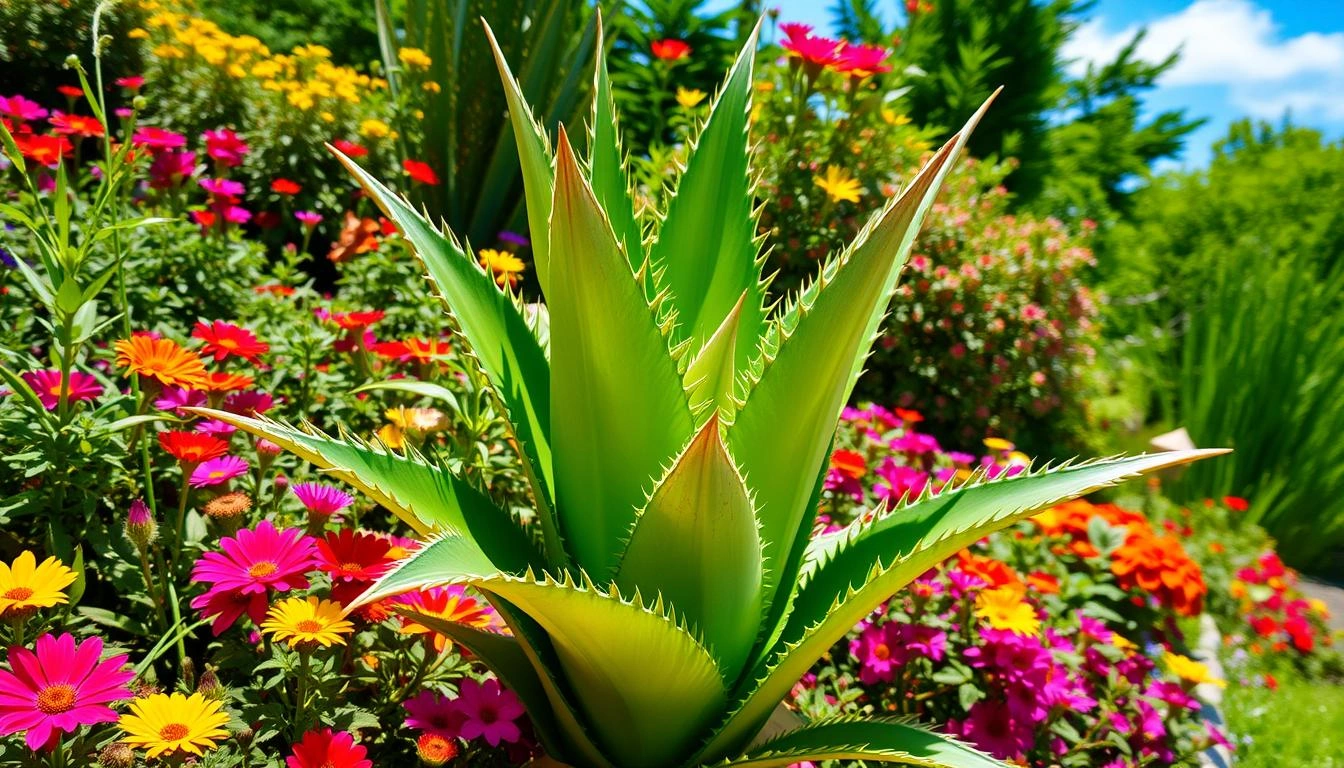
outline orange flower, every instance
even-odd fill
[[[1201,613],[1207,589],[1200,568],[1188,555],[1177,539],[1131,529],[1124,545],[1112,555],[1111,569],[1121,589],[1141,591],[1152,595],[1181,615],[1192,616]]]
[[[206,375],[204,363],[196,353],[184,349],[174,341],[167,339],[157,339],[147,334],[137,334],[126,340],[120,340],[115,343],[117,365],[128,369],[128,373],[155,379],[165,386],[175,386],[190,389],[202,389],[206,384]]]
[[[194,465],[224,455],[228,450],[228,443],[216,437],[200,433],[175,431],[159,433],[158,440],[162,448],[183,463]]]
[[[1026,584],[1040,594],[1058,594],[1060,591],[1060,586],[1058,578],[1050,574],[1043,572],[1034,572],[1026,577]]]
[[[354,256],[378,250],[378,243],[375,234],[379,232],[379,223],[370,218],[360,218],[350,211],[346,211],[342,229],[337,242],[333,244],[327,259],[338,263],[351,260]]]
[[[990,588],[996,588],[1008,586],[1022,587],[1022,583],[1018,574],[1009,566],[1001,561],[992,558],[976,555],[967,550],[963,550],[957,554],[957,567],[965,573],[980,579]]]
[[[208,374],[201,388],[211,392],[230,392],[243,390],[248,388],[255,382],[252,377],[242,374],[223,372],[213,372]]]

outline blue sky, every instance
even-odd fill
[[[1140,54],[1155,60],[1180,47],[1183,60],[1165,76],[1146,101],[1152,111],[1184,107],[1191,116],[1209,117],[1209,124],[1191,137],[1181,164],[1199,166],[1209,161],[1211,143],[1223,135],[1229,122],[1245,116],[1275,120],[1290,112],[1295,122],[1319,128],[1333,139],[1344,137],[1344,0],[1100,0],[1067,51],[1081,63],[1087,59],[1108,60],[1143,25],[1150,29]],[[780,8],[782,19],[804,21],[826,30],[829,26],[831,0],[767,0],[767,5]],[[899,0],[880,0],[879,7],[888,11],[903,4]]]

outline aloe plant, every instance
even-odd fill
[[[908,250],[971,126],[938,151],[903,191],[874,216],[853,244],[827,261],[815,280],[787,302],[768,307],[748,162],[754,35],[735,62],[663,211],[644,223],[632,204],[604,58],[598,54],[588,157],[578,158],[562,128],[554,150],[525,105],[501,52],[495,47],[523,166],[538,276],[549,307],[548,340],[515,295],[500,290],[451,233],[442,231],[349,160],[346,165],[406,235],[507,418],[535,503],[536,534],[470,483],[424,457],[261,419],[200,410],[278,443],[364,492],[430,538],[427,543],[349,607],[434,585],[469,584],[490,599],[512,631],[509,637],[413,615],[468,648],[519,695],[549,756],[582,767],[731,765],[782,766],[804,760],[853,759],[961,768],[1000,765],[978,751],[904,720],[843,718],[804,723],[778,706],[796,680],[864,615],[943,558],[1040,508],[1142,473],[1216,453],[1193,451],[1040,469],[994,482],[985,477],[919,497],[829,536],[810,537],[837,417],[852,390]]]

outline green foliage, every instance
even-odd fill
[[[573,120],[588,85],[586,76],[596,34],[597,14],[581,0],[470,2],[454,0],[408,0],[395,26],[386,2],[378,1],[378,17],[383,43],[383,58],[396,98],[409,104],[398,123],[405,155],[428,163],[440,178],[439,184],[418,187],[413,199],[471,242],[488,246],[497,242],[500,231],[521,227],[522,182],[517,141],[524,140],[509,127],[509,111],[516,108],[493,83],[493,55],[480,26],[483,18],[492,25],[499,49],[512,60],[524,62],[518,73],[520,92],[546,126]],[[420,50],[431,59],[427,73],[408,73],[392,46],[395,38],[401,46]]]
[[[1075,0],[940,0],[927,10],[921,5],[909,18],[900,53],[902,59],[926,72],[926,76],[912,79],[909,101],[913,113],[930,124],[950,128],[961,115],[1000,86],[1006,86],[999,109],[991,113],[968,147],[974,157],[1015,157],[1020,165],[1010,182],[1015,192],[1030,200],[1042,189],[1050,170],[1046,113],[1058,103],[1064,87],[1060,50],[1076,24],[1081,5]]]
[[[610,21],[613,41],[610,56],[611,76],[621,114],[625,150],[637,156],[647,154],[652,146],[674,142],[673,124],[669,118],[677,109],[677,88],[713,93],[722,72],[732,62],[760,12],[760,0],[750,0],[726,5],[722,10],[710,11],[708,0],[631,0]],[[690,49],[686,57],[676,60],[664,60],[652,55],[654,42],[671,39],[687,44]]]
[[[1146,179],[1155,160],[1178,156],[1186,136],[1203,124],[1204,120],[1187,120],[1183,110],[1166,111],[1144,121],[1140,94],[1154,87],[1157,78],[1177,63],[1177,52],[1160,62],[1150,63],[1137,58],[1136,51],[1146,33],[1142,29],[1109,63],[1099,66],[1089,63],[1083,76],[1069,81],[1058,108],[1068,119],[1049,128],[1046,140],[1052,168],[1039,198],[1031,204],[1037,211],[1103,220],[1113,215],[1128,216],[1133,214],[1132,199],[1136,180]]]
[[[521,533],[503,508],[471,521],[461,503],[445,497],[438,535],[348,606],[353,610],[399,592],[446,584],[472,585],[488,597],[513,630],[513,642],[476,643],[477,652],[521,693],[547,751],[556,759],[592,766],[696,765],[737,758],[738,764],[779,765],[808,759],[853,758],[959,767],[995,764],[985,756],[922,729],[884,723],[816,722],[754,748],[750,746],[793,683],[864,615],[931,566],[969,543],[1042,507],[1138,474],[1212,455],[1193,451],[1040,470],[993,483],[981,475],[817,541],[809,542],[837,418],[851,393],[907,254],[968,134],[959,133],[792,299],[764,312],[753,210],[738,203],[749,194],[748,126],[755,41],[753,34],[729,74],[650,239],[621,238],[610,223],[625,219],[626,173],[609,147],[595,147],[582,165],[562,127],[553,156],[524,177],[551,197],[546,253],[547,343],[538,338],[538,313],[498,289],[451,232],[442,232],[350,160],[347,166],[409,239],[514,430],[524,473],[531,482],[541,541],[516,548]],[[323,464],[386,497],[392,479],[364,457],[326,451]],[[268,422],[202,409],[194,412],[222,419],[309,456],[318,437],[287,435]],[[519,138],[535,143],[543,130],[521,109],[510,113]],[[402,473],[398,500],[430,499],[443,490],[410,486]],[[609,103],[598,103],[595,123],[617,123]],[[604,93],[605,59],[599,53],[595,82]],[[513,77],[498,54],[506,90]],[[443,524],[462,508],[463,524]]]
[[[0,4],[0,92],[7,94],[19,92],[35,96],[55,93],[57,85],[78,85],[78,78],[64,65],[68,56],[75,55],[86,61],[90,61],[92,50],[92,17],[101,0],[67,0],[63,2],[45,2],[41,0],[8,0]],[[102,14],[100,34],[110,37],[110,44],[102,54],[103,66],[109,71],[124,74],[139,74],[144,66],[140,41],[128,37],[126,33],[141,23],[146,14],[132,3],[120,3],[111,6]]]
[[[1273,690],[1263,685],[1230,685],[1224,703],[1228,725],[1235,737],[1238,748],[1236,754],[1237,765],[1247,768],[1274,768],[1287,765],[1310,765],[1322,768],[1339,768],[1344,765],[1344,686],[1335,682],[1285,675]],[[1311,722],[1312,728],[1302,728],[1302,722]]]
[[[337,63],[364,68],[379,58],[378,34],[374,15],[370,13],[370,3],[360,0],[231,0],[226,3],[202,2],[198,5],[203,15],[231,34],[256,36],[272,50],[288,50],[307,44],[321,45],[331,50]]]
[[[1344,216],[1336,205],[1344,175],[1344,146],[1323,143],[1318,133],[1290,126],[1279,130],[1243,123],[1233,126],[1207,171],[1170,174],[1135,198],[1136,222],[1116,228],[1107,249],[1128,256],[1115,262],[1107,281],[1113,295],[1113,323],[1129,342],[1155,348],[1159,368],[1153,371],[1160,417],[1174,426],[1186,426],[1197,444],[1232,444],[1238,452],[1218,468],[1193,470],[1177,490],[1187,499],[1233,494],[1253,499],[1260,522],[1280,541],[1284,558],[1298,567],[1339,573],[1339,548],[1344,540],[1344,508],[1335,502],[1344,492],[1344,450],[1335,429],[1344,397],[1344,381],[1337,375],[1344,360],[1344,319],[1339,310],[1344,280]]]

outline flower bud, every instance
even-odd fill
[[[130,504],[124,528],[125,535],[135,546],[138,552],[144,555],[157,538],[157,525],[149,508],[142,499],[137,499]]]
[[[250,746],[255,736],[254,730],[250,727],[245,727],[235,732],[234,737],[238,744],[245,750]]]
[[[226,690],[219,680],[216,674],[215,667],[211,665],[207,665],[205,672],[201,676],[195,691],[207,698],[217,700],[223,700],[226,695]]]
[[[65,68],[72,69],[78,69],[80,65],[79,58],[75,54],[71,54],[66,57],[64,64]]]
[[[132,748],[126,743],[118,741],[110,744],[98,754],[97,763],[102,768],[133,768],[135,764],[135,754]]]
[[[131,105],[137,112],[142,111],[146,108],[148,101],[143,95],[137,95],[132,100]]]
[[[194,686],[196,676],[194,663],[191,658],[187,657],[182,659],[180,671],[180,679],[184,687],[189,689]]]

